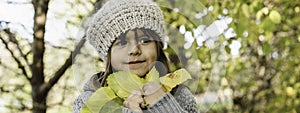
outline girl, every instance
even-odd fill
[[[107,77],[112,73],[119,71],[129,71],[143,78],[154,65],[158,71],[160,76],[162,76],[170,72],[168,62],[166,56],[163,51],[163,47],[162,40],[164,32],[164,22],[162,13],[159,7],[155,3],[150,0],[109,0],[94,16],[90,26],[87,32],[87,37],[91,45],[93,45],[99,53],[101,58],[107,63],[105,72],[101,72],[92,76],[90,80],[85,84],[83,93],[74,101],[73,110],[74,113],[79,113],[90,96],[99,88],[107,85]],[[166,92],[164,88],[159,83],[149,82],[144,85],[143,91],[136,90],[131,92],[129,96],[124,101],[123,113],[147,112],[148,113],[196,113],[198,112],[194,98],[192,94],[188,88],[182,85],[178,85],[177,87],[173,88],[171,92]],[[143,109],[139,106],[144,103],[149,105],[148,109]]]

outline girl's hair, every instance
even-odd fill
[[[163,50],[163,44],[159,37],[154,31],[149,29],[139,28],[139,30],[140,30],[146,35],[153,38],[155,41],[157,53],[157,62],[155,62],[155,65],[154,65],[159,73],[160,76],[162,76],[166,74],[166,73],[170,73],[170,69],[169,67],[168,60]],[[111,64],[111,46],[108,52],[107,59],[107,63],[106,68],[104,73],[100,79],[99,78],[100,85],[101,87],[106,86],[107,86],[107,82],[106,80],[109,75],[113,73],[113,70]],[[124,38],[128,32],[128,31],[119,36],[118,38]],[[136,30],[138,29],[134,29],[134,31]]]

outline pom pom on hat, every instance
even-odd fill
[[[110,48],[114,40],[118,38],[121,34],[127,32],[125,31],[132,30],[138,28],[143,28],[152,30],[157,33],[159,37],[163,40],[164,32],[164,21],[162,12],[157,4],[151,0],[109,0],[103,7],[94,14],[86,35],[89,42],[92,46],[96,48],[102,60],[106,61],[109,48]]]

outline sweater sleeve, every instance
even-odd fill
[[[72,107],[73,111],[72,113],[80,113],[80,110],[84,107],[86,102],[88,99],[93,93],[93,91],[86,91],[82,93],[75,99],[75,100],[73,104],[73,109]]]
[[[143,113],[186,113],[188,112],[184,111],[176,101],[174,97],[169,93],[166,93],[157,103],[152,106],[147,109],[148,110],[143,110]],[[136,113],[136,112],[130,109],[124,107],[123,109],[123,113]]]
[[[193,95],[187,87],[183,85],[180,85],[177,91],[173,94],[174,96],[174,97],[179,104],[183,109],[189,113],[199,113],[199,108],[198,110],[197,106],[194,95]]]
[[[101,79],[101,78],[104,73],[105,72],[100,72],[96,74],[95,74],[92,76],[91,76],[90,80],[85,83],[83,87],[83,91],[74,101],[72,111],[73,109],[73,113],[80,113],[80,110],[84,107],[86,102],[90,97],[100,86],[99,79]]]
[[[142,111],[145,113],[198,113],[198,111],[194,97],[188,88],[181,86],[180,86],[174,95],[167,93],[155,104],[146,110]],[[123,113],[137,113],[127,108],[123,108]]]

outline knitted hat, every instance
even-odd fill
[[[132,30],[138,28],[143,28],[152,30],[157,33],[160,38],[162,39],[164,35],[164,21],[162,12],[157,4],[150,0],[109,0],[100,10],[95,13],[93,18],[87,31],[87,38],[92,46],[94,46],[100,55],[100,56],[105,62],[108,52],[108,51],[112,44],[112,42],[122,34],[129,30]]]

